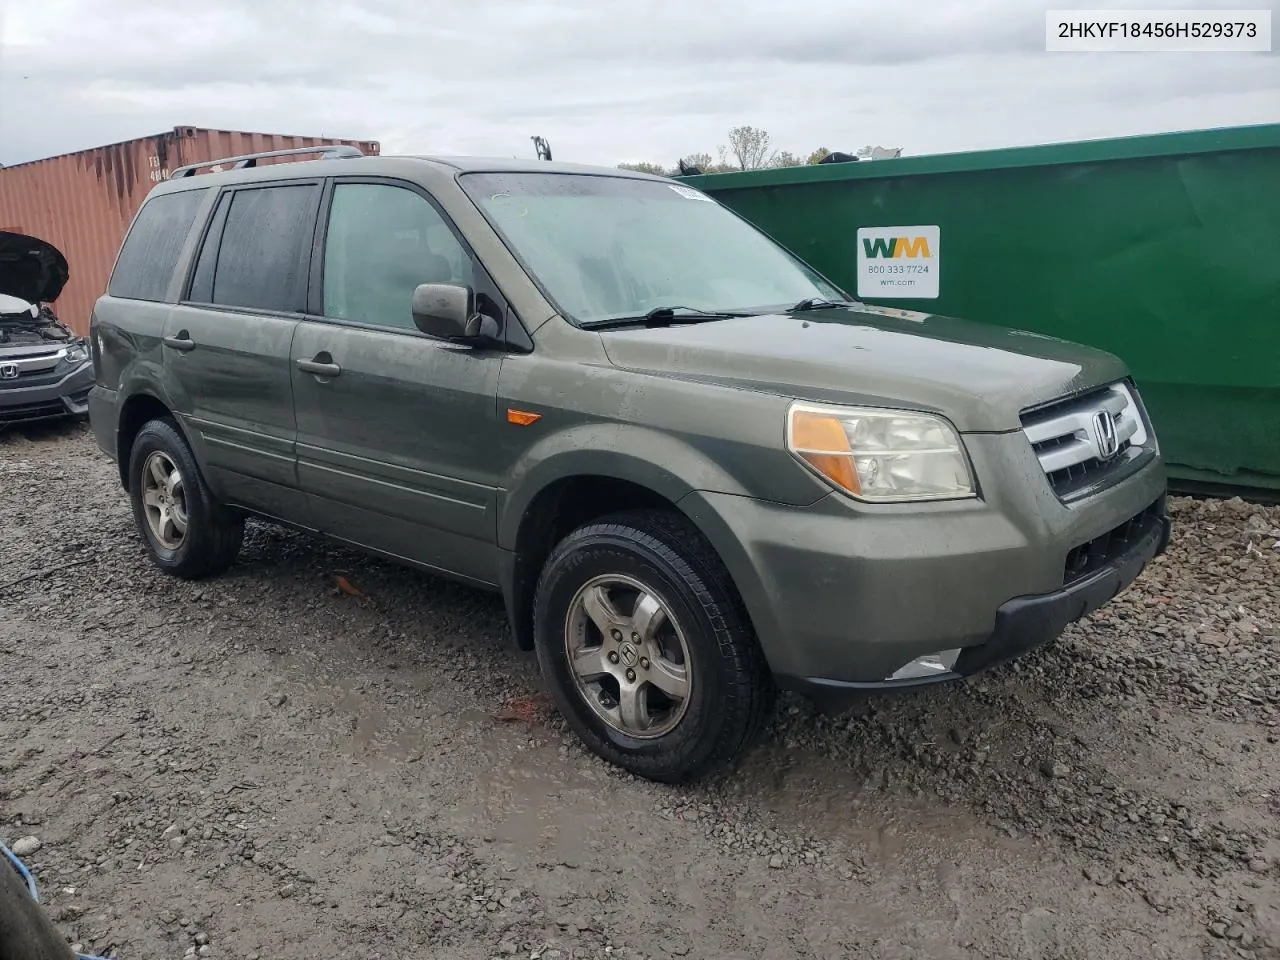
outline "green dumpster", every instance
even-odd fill
[[[1176,488],[1280,494],[1280,124],[977,152],[683,177],[754,223],[863,301],[1011,326],[1090,344],[1118,354],[1132,367],[1156,425]]]

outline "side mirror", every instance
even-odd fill
[[[468,286],[443,283],[429,283],[416,286],[412,298],[412,315],[416,326],[423,334],[446,340],[472,340],[481,334],[482,317],[476,312],[474,291]]]

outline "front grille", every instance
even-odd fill
[[[0,384],[6,382],[13,383],[19,380],[26,386],[33,383],[32,377],[52,374],[67,354],[66,347],[50,351],[40,351],[16,356],[9,354],[0,357],[0,380]]]
[[[7,388],[31,388],[56,384],[65,376],[66,371],[53,370],[53,371],[36,373],[20,372],[16,378],[0,379],[0,392]]]
[[[1023,430],[1054,492],[1065,501],[1080,497],[1127,474],[1126,468],[1149,453],[1150,437],[1133,387],[1124,381],[1086,394],[1057,401],[1024,412],[1022,418]],[[1100,418],[1110,418],[1111,431],[1107,431]],[[1114,451],[1105,447],[1108,440],[1114,443]]]
[[[1085,577],[1109,564],[1124,553],[1127,548],[1160,522],[1164,509],[1163,497],[1135,516],[1103,534],[1073,548],[1068,554],[1065,562],[1063,584],[1068,585]]]
[[[1113,461],[1093,457],[1088,459],[1047,473],[1050,484],[1056,491],[1069,489],[1073,487],[1089,484],[1094,477],[1102,478]],[[1118,448],[1117,455],[1124,454],[1131,446],[1131,441],[1124,441]],[[1036,449],[1038,456],[1041,450]]]

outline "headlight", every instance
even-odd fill
[[[788,413],[787,445],[791,453],[830,483],[860,500],[883,502],[956,499],[975,496],[975,484],[959,435],[945,419],[928,414],[872,408],[831,407],[794,403]]]
[[[78,364],[87,360],[89,355],[84,345],[80,344],[76,344],[68,347],[64,357],[64,361],[69,364]]]

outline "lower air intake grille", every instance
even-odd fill
[[[1164,510],[1163,499],[1154,503],[1145,510],[1109,531],[1072,549],[1066,558],[1063,582],[1068,585],[1085,577],[1108,564],[1123,553],[1135,541],[1141,538],[1155,524],[1159,523]]]

